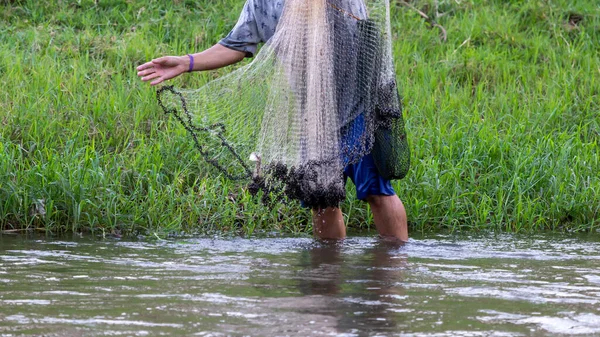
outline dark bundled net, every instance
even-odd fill
[[[248,181],[250,192],[262,193],[264,200],[284,198],[302,200],[308,207],[323,208],[338,205],[345,197],[343,170],[346,165],[358,162],[366,154],[372,153],[381,175],[389,179],[403,178],[409,168],[409,157],[392,59],[388,0],[287,0],[275,34],[261,49],[252,63],[195,90],[186,90],[164,87],[158,91],[158,101],[165,112],[173,114],[192,136],[193,141],[205,160],[230,179]]]

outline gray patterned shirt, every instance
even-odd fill
[[[231,32],[223,39],[219,43],[228,48],[246,53],[246,57],[251,57],[255,55],[259,43],[268,41],[274,35],[278,22],[283,10],[285,0],[247,0],[237,23]],[[348,9],[360,17],[365,17],[366,10],[362,1],[350,0],[330,0],[330,2]]]
[[[224,46],[237,51],[245,52],[247,57],[251,57],[256,53],[258,44],[267,41],[273,36],[284,6],[284,0],[247,0],[237,23],[231,32],[223,39],[219,43]]]

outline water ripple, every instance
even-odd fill
[[[0,335],[51,336],[148,335],[168,334],[208,336],[249,335],[332,336],[485,336],[588,335],[600,334],[600,243],[591,239],[573,237],[490,235],[486,236],[439,236],[412,240],[404,246],[395,246],[370,238],[353,238],[339,244],[324,244],[305,238],[245,239],[204,238],[154,242],[96,241],[84,240],[62,241],[1,238],[0,263]]]

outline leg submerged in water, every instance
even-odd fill
[[[384,238],[394,238],[405,242],[408,241],[407,217],[405,208],[402,202],[397,195],[371,195],[366,198],[372,210],[375,225],[380,235]]]
[[[380,236],[385,239],[398,240],[404,242],[408,241],[408,236],[407,217],[405,208],[398,196],[394,195],[370,195],[365,199],[370,205],[376,227]],[[313,232],[316,238],[324,240],[343,240],[346,236],[346,229],[341,208],[312,209]]]
[[[319,239],[340,240],[346,238],[346,230],[342,213],[340,208],[329,207],[324,209],[312,209],[313,231],[315,237]]]

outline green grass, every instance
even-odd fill
[[[310,232],[310,213],[294,204],[269,209],[250,197],[243,188],[218,176],[201,161],[184,129],[159,110],[154,89],[137,79],[135,66],[164,54],[178,55],[207,48],[218,41],[234,24],[244,1],[134,1],[116,0],[80,1],[0,1],[0,227],[6,230],[37,229],[52,233],[91,231],[96,234],[204,233],[218,230],[249,234],[258,231]],[[447,42],[413,11],[397,3],[392,7],[397,77],[402,92],[413,165],[407,178],[394,184],[409,213],[411,231],[463,230],[536,231],[596,231],[600,221],[600,7],[596,0],[500,1],[440,1],[438,22],[448,30]],[[351,185],[350,196],[342,206],[351,229],[367,229],[373,224],[366,205],[354,199]],[[171,82],[177,86],[196,87],[229,71],[225,69],[210,73],[186,75]],[[419,1],[414,4],[433,16],[433,1]]]

